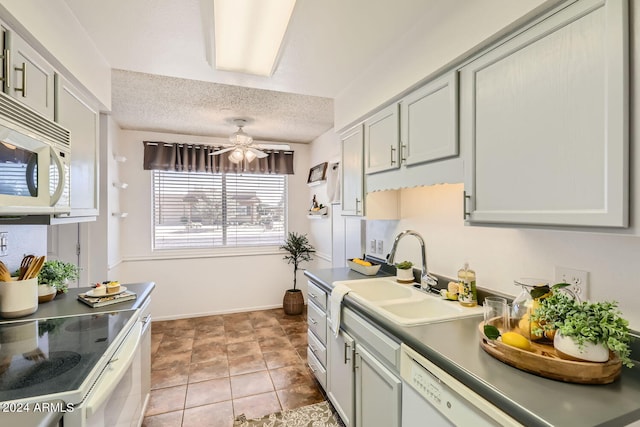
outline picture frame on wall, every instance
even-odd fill
[[[326,175],[328,164],[328,162],[324,162],[315,166],[310,169],[307,184],[310,185],[318,184],[322,182],[326,181]]]

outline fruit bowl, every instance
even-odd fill
[[[371,266],[362,265],[357,263],[352,259],[348,259],[347,262],[348,266],[353,270],[364,275],[373,276],[377,274],[381,266],[380,264],[375,264],[371,263]]]

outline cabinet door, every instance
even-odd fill
[[[355,377],[356,385],[356,427],[400,427],[401,389],[401,380],[388,369],[363,347],[357,342],[356,347],[355,367],[356,371]]]
[[[364,193],[363,182],[363,135],[362,124],[341,135],[342,147],[342,178],[341,182],[342,190],[342,215],[360,216],[364,215],[363,197]]]
[[[627,10],[626,1],[598,1],[587,0],[574,3],[534,25],[470,63],[461,69],[461,138],[471,156],[470,175],[465,177],[465,190],[471,197],[466,207],[471,222],[623,227],[628,226],[628,129]]]
[[[365,152],[365,171],[367,174],[399,168],[399,108],[397,104],[393,104],[366,120],[364,124]]]
[[[458,108],[457,73],[452,72],[427,84],[404,98],[401,103],[401,145],[402,159],[406,165],[413,165],[458,155]]]
[[[340,416],[346,427],[354,426],[353,420],[354,406],[354,362],[355,344],[353,338],[341,330],[337,338],[332,334],[328,339],[327,393],[328,397],[331,402]]]
[[[42,58],[37,52],[15,33],[11,32],[9,38],[11,64],[10,69],[10,79],[8,93],[13,97],[49,119],[54,120],[54,77],[55,73],[53,67]]]
[[[56,83],[57,102],[56,107],[56,121],[70,131],[71,159],[71,216],[98,216],[98,152],[99,130],[99,110],[82,93],[61,77],[57,76]]]

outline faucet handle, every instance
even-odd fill
[[[425,274],[421,276],[421,285],[423,289],[426,289],[437,288],[438,280],[436,277],[428,273]]]

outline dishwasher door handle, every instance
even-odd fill
[[[98,410],[110,396],[130,366],[139,348],[139,345],[142,334],[142,326],[141,322],[136,322],[118,350],[109,361],[96,382],[95,387],[87,399],[85,404],[86,410],[86,417],[88,418]]]

